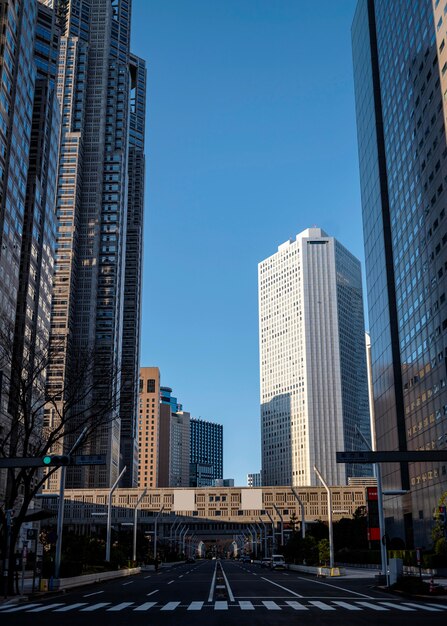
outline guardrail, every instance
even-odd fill
[[[133,568],[109,571],[67,578],[53,579],[42,579],[40,591],[47,591],[68,589],[72,588],[96,583],[117,578],[125,577],[141,573],[141,567]]]

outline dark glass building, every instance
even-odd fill
[[[223,426],[219,424],[192,418],[190,423],[191,427],[190,470],[190,487],[213,486],[214,480],[223,478]]]
[[[121,435],[121,463],[128,468],[122,479],[122,486],[138,487],[138,444],[137,431],[140,342],[143,247],[145,159],[144,147],[145,141],[146,83],[146,62],[131,53],[130,58],[131,90],[129,136],[127,222],[124,288],[123,329],[122,352],[122,389],[120,401]]]
[[[446,446],[447,428],[447,306],[446,302],[447,242],[447,153],[446,130],[447,82],[447,20],[444,2],[425,0],[359,0],[352,27],[352,36],[359,156],[372,358],[377,450],[436,450]],[[408,546],[430,544],[433,510],[447,485],[446,462],[384,464],[384,490],[409,490],[405,495],[385,498],[386,531],[389,536],[399,538]]]
[[[55,208],[55,191],[57,179],[57,159],[60,118],[55,86],[59,33],[54,13],[50,7],[34,0],[0,0],[1,57],[0,68],[0,328],[2,335],[2,348],[7,353],[11,347],[14,366],[10,371],[8,357],[0,360],[0,440],[10,441],[8,453],[12,456],[20,456],[22,452],[20,432],[21,414],[17,391],[20,377],[26,372],[35,372],[36,352],[45,347],[49,336],[54,263],[56,219]],[[0,502],[6,485],[6,472],[0,472]],[[39,384],[44,385],[46,371],[39,378]],[[33,435],[38,437],[40,433],[37,427]]]

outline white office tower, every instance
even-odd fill
[[[362,290],[360,262],[337,241],[318,228],[310,228],[278,247],[278,252],[260,263],[258,269],[259,303],[261,416],[262,442],[262,472],[264,485],[319,485],[314,469],[315,465],[330,485],[345,485],[349,476],[370,475],[371,466],[340,465],[336,463],[336,451],[364,449],[364,445],[356,432],[356,425],[369,441],[370,436]]]

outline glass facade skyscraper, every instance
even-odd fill
[[[29,381],[36,375],[35,360],[41,357],[40,349],[45,349],[49,337],[56,225],[55,194],[57,179],[57,158],[60,118],[55,86],[59,33],[54,12],[46,3],[30,0],[0,1],[1,51],[0,76],[0,329],[2,334],[0,368],[0,439],[8,444],[6,452],[12,456],[21,456],[23,436],[21,410],[18,402],[20,381],[27,376]],[[39,437],[43,416],[39,410],[35,418],[36,431],[33,436]],[[41,391],[45,384],[45,370],[33,382]],[[0,475],[0,501],[5,485],[5,471]],[[12,357],[12,371],[8,366]]]
[[[192,418],[191,423],[190,472],[190,486],[198,487],[205,486],[210,486],[214,484],[214,479],[223,479],[223,426],[219,424]]]
[[[130,54],[131,1],[127,0],[58,0],[57,9],[62,34],[59,57],[57,87],[62,119],[57,196],[58,230],[51,328],[53,341],[58,347],[58,355],[48,368],[52,393],[60,389],[63,403],[63,384],[73,358],[84,351],[93,352],[96,364],[91,385],[93,403],[101,402],[101,398],[111,398],[115,404],[105,423],[99,427],[84,452],[106,455],[107,465],[71,469],[66,476],[71,487],[108,486],[114,482],[122,466],[127,465],[127,484],[134,485],[137,479],[137,434],[138,352],[140,313],[139,294],[141,285],[142,187],[144,167],[134,152],[144,150],[144,109],[145,97],[144,64]],[[126,284],[126,261],[128,265],[127,278],[135,271],[133,294]],[[131,202],[130,228],[132,243],[127,251],[128,207]],[[121,386],[127,394],[126,408],[122,414],[119,393]],[[131,329],[124,324],[126,293]],[[47,411],[47,420],[50,425],[56,417],[50,407]],[[139,171],[134,174],[131,163],[138,163]],[[110,372],[109,382],[104,383],[104,372]],[[64,355],[59,354],[64,343]],[[129,179],[132,183],[129,197]]]
[[[359,0],[352,27],[352,36],[359,156],[371,343],[377,450],[435,450],[447,444],[447,308],[446,301],[447,237],[445,213],[447,178],[446,106],[447,80],[447,23],[444,2],[427,0],[403,1]],[[403,539],[408,546],[429,544],[433,510],[441,494],[447,487],[446,463],[438,462],[383,465],[384,488],[410,490],[407,495],[385,499],[387,534]]]

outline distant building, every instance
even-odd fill
[[[234,487],[234,479],[226,478],[228,479],[214,479],[213,484],[214,487]]]
[[[172,394],[172,388],[162,386],[160,390],[160,418],[159,441],[159,470],[158,487],[189,487],[190,433],[190,413],[182,411],[182,406]]]
[[[158,486],[159,433],[160,411],[160,375],[159,368],[155,367],[144,367],[140,369],[139,390],[138,425],[138,487],[149,487],[153,488]]]
[[[261,472],[257,472],[259,473],[251,473],[247,474],[247,486],[252,487],[259,487],[262,485],[261,480]]]
[[[199,419],[191,418],[191,425],[190,480],[190,486],[212,486],[214,479],[223,479],[223,426],[219,424]]]
[[[262,455],[262,485],[318,485],[318,479],[313,469],[315,464],[330,485],[346,484],[348,476],[370,474],[369,467],[336,464],[336,451],[363,449],[364,444],[355,431],[356,425],[368,440],[370,435],[361,272],[360,263],[346,248],[319,228],[314,227],[306,230],[279,246],[277,252],[259,264],[259,301]]]

